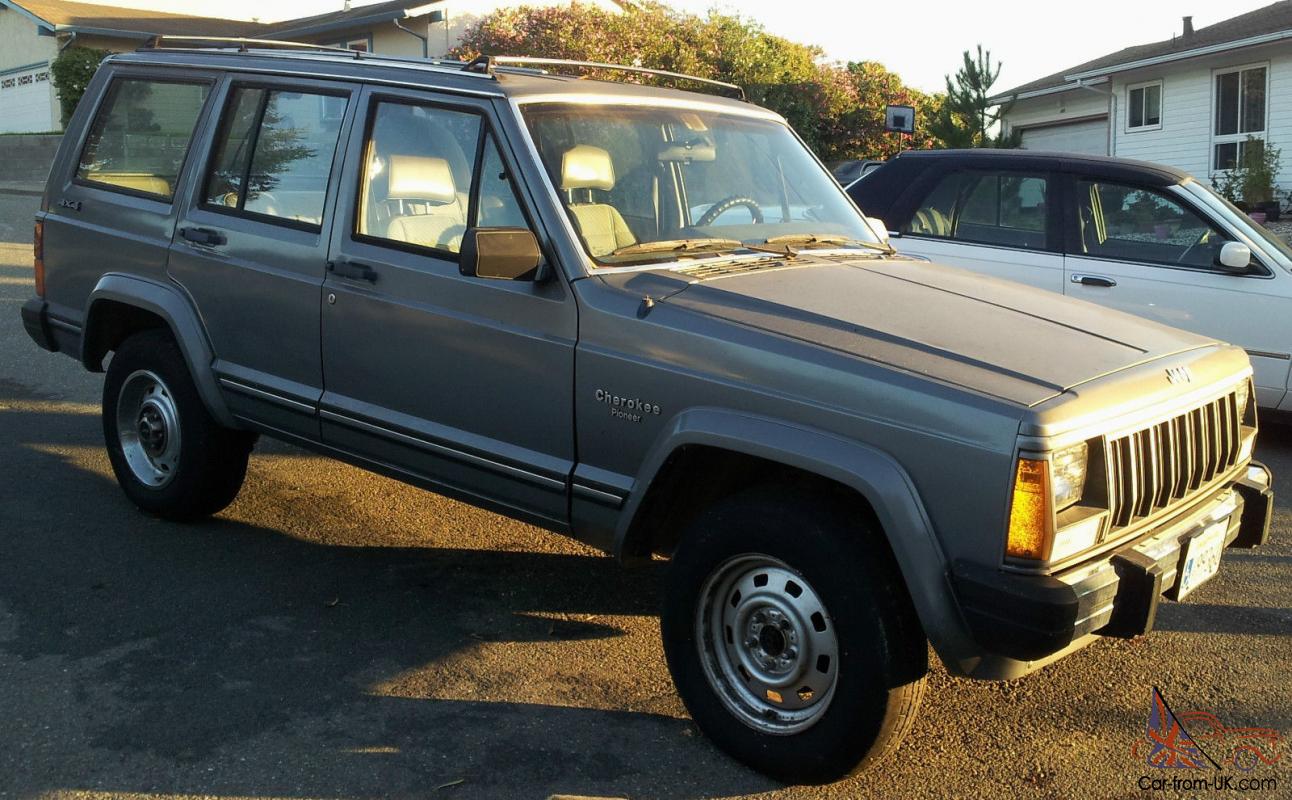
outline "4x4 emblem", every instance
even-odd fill
[[[1187,366],[1170,367],[1166,370],[1168,381],[1174,385],[1186,384],[1192,382],[1192,374],[1190,370]]]

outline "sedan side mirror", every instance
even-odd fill
[[[865,220],[874,233],[880,238],[881,243],[886,244],[889,242],[889,235],[885,221],[879,218],[867,216]]]
[[[459,265],[461,274],[466,276],[500,280],[540,281],[546,275],[543,266],[543,256],[536,237],[528,228],[470,228],[463,237]]]
[[[1217,259],[1219,265],[1227,271],[1238,273],[1245,272],[1251,268],[1252,254],[1250,247],[1246,244],[1234,241],[1224,243]]]

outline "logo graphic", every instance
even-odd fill
[[[1171,367],[1166,369],[1167,377],[1169,382],[1174,385],[1188,384],[1192,382],[1192,374],[1190,369],[1186,366],[1179,366],[1177,367]]]
[[[1131,747],[1132,756],[1157,769],[1222,769],[1222,765],[1232,766],[1244,771],[1250,771],[1261,765],[1272,766],[1281,759],[1279,731],[1267,728],[1231,728],[1224,725],[1213,713],[1192,711],[1178,715],[1174,713],[1157,687],[1153,687],[1147,724],[1143,738],[1136,740]]]

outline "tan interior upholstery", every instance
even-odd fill
[[[607,255],[622,247],[634,244],[638,241],[618,210],[613,205],[598,203],[572,203],[570,208],[589,250],[593,256]],[[592,190],[608,191],[614,188],[615,178],[613,163],[607,150],[588,145],[578,145],[562,154],[561,187],[565,191]]]
[[[389,161],[389,200],[400,201],[401,209],[413,208],[416,213],[405,213],[392,218],[387,229],[387,237],[393,240],[458,252],[466,229],[467,201],[465,196],[457,191],[451,169],[446,159],[392,154]]]
[[[937,209],[929,207],[918,210],[911,221],[910,226],[910,232],[941,237],[950,237],[952,233],[950,220]]]
[[[171,187],[168,181],[158,176],[144,173],[106,172],[90,172],[84,177],[91,181],[106,184],[165,197],[171,197]]]

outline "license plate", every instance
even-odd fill
[[[1204,532],[1187,543],[1185,557],[1177,592],[1177,600],[1184,600],[1187,595],[1214,575],[1218,570],[1229,524],[1227,519],[1209,526]]]

